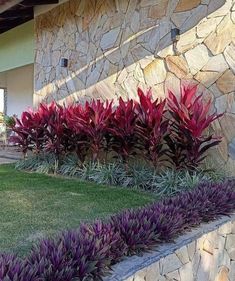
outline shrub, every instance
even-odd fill
[[[105,101],[106,103],[99,101],[92,100],[91,103],[86,102],[85,106],[83,110],[83,114],[74,114],[70,119],[73,124],[73,128],[75,128],[76,134],[80,134],[84,137],[79,140],[80,144],[87,146],[87,150],[91,149],[92,155],[92,159],[95,163],[98,160],[100,152],[107,147],[106,140],[111,121],[113,114],[112,106],[112,102]],[[78,111],[81,112],[82,110]]]
[[[165,108],[166,100],[160,101],[157,99],[153,102],[151,90],[147,91],[146,95],[141,89],[138,89],[139,103],[136,103],[137,117],[137,132],[140,144],[143,149],[145,158],[152,163],[155,168],[159,167],[159,163],[160,163],[167,150],[164,146],[164,142],[163,140],[168,128],[168,120],[165,119],[164,115],[166,111]]]
[[[125,103],[121,97],[119,100],[119,104],[115,111],[114,116],[109,131],[111,134],[111,142],[110,144],[113,151],[116,152],[117,156],[121,157],[124,163],[127,163],[129,158],[136,155],[136,150],[138,147],[138,139],[136,133],[136,126],[137,114],[135,110],[135,104],[133,100],[128,100]]]
[[[217,113],[210,114],[211,106],[211,99],[206,103],[203,102],[202,95],[196,96],[197,89],[197,85],[192,85],[187,87],[182,85],[181,90],[181,95],[178,101],[176,97],[170,90],[169,92],[168,105],[170,114],[173,118],[170,125],[170,133],[166,138],[168,146],[170,150],[170,161],[174,164],[177,169],[184,168],[195,169],[205,159],[207,150],[220,143],[221,139],[212,135],[205,135],[205,131],[211,124],[215,120],[222,116],[222,114],[215,114]]]
[[[27,111],[29,112],[23,112],[21,118],[21,120],[17,119],[16,120],[15,126],[13,127],[13,131],[17,134],[10,138],[10,142],[11,141],[20,146],[24,155],[26,154],[28,150],[32,150],[33,149],[37,152],[42,151],[45,137],[44,127],[43,120],[40,115],[39,111],[37,112]]]
[[[66,129],[66,118],[63,107],[60,106],[53,102],[49,105],[41,104],[36,112],[31,110],[22,113],[21,119],[16,119],[16,123],[12,130],[17,134],[14,136],[12,136],[10,140],[21,147],[24,154],[26,154],[28,150],[32,150],[37,153],[44,151],[55,154],[58,160],[62,154],[68,150],[67,139],[70,134]]]
[[[139,101],[130,100],[124,101],[121,97],[116,108],[110,101],[103,102],[99,100],[64,107],[59,105],[54,102],[49,105],[41,104],[37,111],[31,111],[23,112],[21,119],[16,119],[16,123],[12,130],[17,134],[10,139],[21,147],[24,154],[30,149],[35,153],[54,153],[56,160],[56,166],[68,153],[76,153],[81,163],[92,161],[103,163],[113,158],[119,158],[126,166],[127,171],[129,162],[134,158],[143,159],[149,163],[157,170],[166,164],[166,160],[170,161],[178,169],[187,168],[194,169],[205,159],[207,150],[219,143],[220,139],[211,135],[205,135],[205,131],[212,122],[222,115],[210,114],[211,101],[204,103],[201,96],[196,97],[196,86],[182,87],[179,102],[172,92],[169,92],[168,104],[169,110],[166,110],[166,100],[153,100],[151,90],[145,93],[138,88]],[[169,122],[169,111],[172,117]]]
[[[112,216],[107,222],[97,221],[92,224],[82,224],[79,229],[65,232],[53,239],[44,239],[37,245],[33,247],[31,253],[23,260],[17,258],[16,256],[4,254],[0,254],[0,278],[4,281],[38,281],[42,280],[59,281],[92,280],[101,280],[115,262],[116,263],[126,255],[131,255],[152,249],[162,242],[172,241],[178,236],[186,230],[198,225],[203,222],[207,222],[215,219],[223,215],[230,215],[235,209],[235,182],[231,180],[226,182],[217,184],[209,183],[202,183],[195,190],[186,192],[174,197],[157,202],[148,206],[132,210],[127,210]]]

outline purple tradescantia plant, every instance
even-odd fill
[[[33,249],[27,261],[29,265],[38,269],[37,275],[44,277],[43,280],[58,281],[85,280],[85,278],[91,278],[91,280],[95,280],[106,273],[114,262],[116,262],[126,254],[126,245],[110,223],[105,223],[97,220],[94,224],[83,224],[78,230],[74,230],[62,233],[58,239],[43,240],[38,246]]]
[[[0,254],[0,280],[3,281],[39,281],[43,280],[38,277],[35,272],[34,268],[30,267],[31,266],[26,265],[24,261],[14,255],[10,254]]]

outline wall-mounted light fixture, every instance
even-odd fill
[[[178,28],[175,28],[171,29],[171,38],[173,42],[178,42],[180,38],[180,30]]]
[[[66,58],[61,58],[60,61],[60,66],[63,67],[67,68],[68,66],[68,59]]]
[[[180,54],[177,47],[177,43],[180,39],[180,30],[178,28],[174,28],[172,29],[171,30],[171,37],[173,44],[173,49],[176,55],[180,55]]]

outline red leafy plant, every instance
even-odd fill
[[[33,150],[37,153],[41,151],[43,149],[43,145],[45,140],[45,130],[44,121],[42,117],[41,111],[39,106],[39,109],[36,113],[31,110],[22,113],[21,119],[16,118],[15,126],[11,129],[17,134],[12,136],[11,135],[10,141],[11,141],[20,146],[24,155],[26,155],[27,151],[29,150]]]
[[[68,129],[66,118],[66,109],[54,102],[48,105],[44,104],[40,104],[38,110],[34,111],[30,110],[22,113],[21,119],[16,119],[16,125],[12,128],[16,135],[11,137],[11,141],[12,141],[21,147],[24,154],[26,154],[28,150],[32,150],[37,153],[44,151],[55,154],[58,160],[62,154],[68,151],[69,148],[68,143],[68,139],[71,133]]]
[[[196,96],[197,86],[181,87],[181,95],[179,101],[171,91],[167,100],[153,100],[151,90],[145,93],[138,88],[139,101],[129,100],[125,101],[120,97],[118,106],[114,107],[112,101],[103,102],[99,100],[63,107],[54,102],[48,105],[42,103],[36,111],[28,111],[23,113],[21,119],[17,119],[13,131],[17,134],[11,139],[21,147],[25,155],[29,149],[37,153],[46,152],[53,153],[58,161],[65,155],[69,153],[76,153],[80,162],[89,160],[107,162],[107,155],[118,157],[127,165],[129,160],[135,157],[142,157],[158,169],[166,158],[178,168],[188,168],[193,169],[199,165],[205,157],[207,150],[219,143],[220,139],[211,135],[205,135],[206,130],[212,122],[222,115],[210,114],[211,101],[204,103],[201,95]],[[170,112],[172,119],[167,118]],[[166,109],[167,102],[169,110]]]
[[[144,158],[148,160],[155,168],[159,167],[159,164],[164,160],[163,156],[166,155],[167,149],[164,145],[164,136],[166,135],[168,127],[168,120],[164,116],[166,111],[165,108],[166,100],[160,101],[157,99],[153,101],[151,89],[144,93],[139,87],[138,89],[139,102],[136,103],[137,119],[137,133],[139,141],[143,149]]]
[[[111,136],[111,140],[110,144],[113,151],[117,153],[118,156],[120,156],[124,163],[127,163],[129,158],[135,156],[138,148],[138,138],[136,133],[136,129],[137,115],[135,108],[136,108],[135,102],[132,100],[125,101],[120,97],[119,103],[114,113],[109,130]]]
[[[169,149],[169,153],[170,161],[174,164],[177,169],[184,168],[195,169],[205,159],[207,150],[219,144],[222,139],[211,134],[206,133],[206,131],[213,121],[214,121],[223,115],[222,114],[210,113],[212,103],[210,99],[206,104],[203,100],[202,95],[196,95],[197,91],[197,85],[186,86],[182,85],[180,97],[178,100],[176,97],[170,90],[169,92],[168,103],[169,111],[172,117],[170,124],[170,132],[167,136],[166,139]]]
[[[92,100],[91,103],[86,102],[84,107],[78,106],[78,110],[74,114],[70,115],[70,125],[75,130],[76,134],[81,137],[76,141],[83,149],[78,150],[82,152],[90,150],[92,155],[92,161],[95,162],[99,159],[100,154],[107,147],[108,133],[113,114],[112,102],[107,101],[105,102]]]
[[[45,148],[45,151],[55,154],[56,158],[59,160],[60,156],[68,150],[68,138],[69,132],[65,130],[67,129],[66,122],[67,124],[66,119],[65,111],[63,107],[54,102],[49,105],[41,104],[39,110],[40,111],[42,111],[42,116],[44,127],[46,139],[44,144]]]

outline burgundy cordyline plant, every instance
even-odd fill
[[[33,149],[37,153],[43,150],[43,146],[45,139],[45,125],[40,111],[39,109],[36,113],[29,109],[29,111],[23,112],[21,118],[21,119],[16,118],[16,122],[14,127],[12,128],[16,135],[12,136],[10,140],[20,146],[24,155],[26,155],[27,151]]]
[[[152,91],[148,90],[145,94],[139,87],[138,90],[139,102],[136,103],[137,119],[137,123],[136,128],[139,141],[145,158],[156,168],[158,167],[162,160],[164,160],[163,156],[165,156],[167,150],[164,146],[164,136],[166,135],[168,127],[168,120],[166,120],[164,116],[166,111],[165,108],[166,100],[160,101],[157,99],[153,101],[152,95]]]
[[[193,190],[138,209],[124,211],[119,214],[113,216],[105,222],[97,221],[92,224],[82,224],[79,229],[65,232],[53,239],[44,239],[37,245],[33,247],[31,252],[24,260],[20,259],[13,255],[5,254],[0,254],[0,281],[68,281],[101,280],[109,271],[112,265],[118,262],[125,256],[134,254],[153,249],[161,243],[172,241],[185,231],[204,222],[208,222],[214,220],[223,215],[229,215],[235,211],[235,181],[231,180],[223,183],[203,183]]]
[[[66,125],[66,121],[64,109],[63,107],[53,102],[48,106],[41,104],[39,110],[43,110],[43,114],[42,114],[45,126],[45,136],[46,134],[45,150],[48,152],[55,154],[56,158],[59,159],[61,155],[67,151],[67,135],[65,131]]]
[[[65,110],[66,119],[67,121],[66,125],[70,133],[68,136],[69,147],[69,151],[71,152],[75,152],[78,157],[79,160],[83,163],[86,159],[89,149],[89,142],[88,137],[82,128],[83,127],[78,125],[81,123],[87,122],[85,121],[89,119],[89,112],[86,111],[86,107],[85,107],[81,104],[75,104],[77,105],[72,105],[68,106]]]
[[[93,100],[84,104],[74,104],[67,107],[61,106],[53,102],[48,105],[42,103],[36,111],[29,110],[23,113],[21,119],[16,119],[16,123],[12,130],[17,134],[10,139],[21,147],[24,154],[31,150],[36,153],[53,153],[58,163],[66,155],[70,153],[76,153],[80,162],[93,161],[107,162],[108,154],[121,159],[127,166],[129,160],[135,156],[142,157],[156,168],[165,163],[166,157],[178,169],[185,168],[194,169],[205,159],[207,150],[216,145],[220,142],[220,138],[204,134],[212,122],[222,115],[210,114],[211,101],[203,102],[202,95],[196,96],[197,86],[192,85],[187,87],[181,86],[181,95],[178,100],[171,91],[167,100],[153,100],[151,90],[144,92],[138,88],[139,101],[129,100],[125,101],[120,97],[118,107],[113,107],[112,101],[103,102],[99,100]],[[166,109],[166,102],[169,108]]]
[[[170,124],[170,133],[166,138],[170,153],[168,153],[170,159],[176,168],[184,168],[195,169],[205,159],[207,150],[219,144],[221,139],[212,135],[206,134],[206,131],[213,121],[214,121],[223,115],[222,114],[210,113],[212,103],[210,99],[206,104],[203,100],[202,94],[197,96],[197,85],[193,85],[187,86],[181,85],[181,92],[179,100],[170,90],[169,92],[168,103],[169,111],[172,117]]]
[[[114,152],[119,156],[120,156],[124,163],[127,163],[129,158],[134,156],[138,147],[138,140],[136,132],[136,128],[137,114],[135,110],[135,102],[132,100],[125,101],[120,97],[119,103],[115,111],[114,116],[112,119],[111,124],[109,131],[111,134],[111,147]]]
[[[16,119],[16,123],[12,130],[16,133],[16,136],[11,137],[11,141],[17,144],[21,147],[24,154],[26,154],[28,150],[32,150],[37,153],[44,151],[50,152],[55,154],[58,159],[62,154],[68,150],[68,137],[70,134],[66,125],[66,120],[65,109],[54,102],[48,105],[41,103],[37,111],[30,110],[22,113],[21,119]]]
[[[113,115],[112,102],[107,101],[105,102],[92,100],[91,103],[86,102],[83,110],[84,114],[80,114],[81,110],[80,110],[79,114],[75,114],[69,118],[71,123],[72,121],[72,125],[78,135],[80,134],[85,137],[79,141],[79,145],[87,146],[87,151],[90,150],[92,155],[93,162],[96,162],[99,158],[100,152],[107,147],[106,140],[111,121]]]

